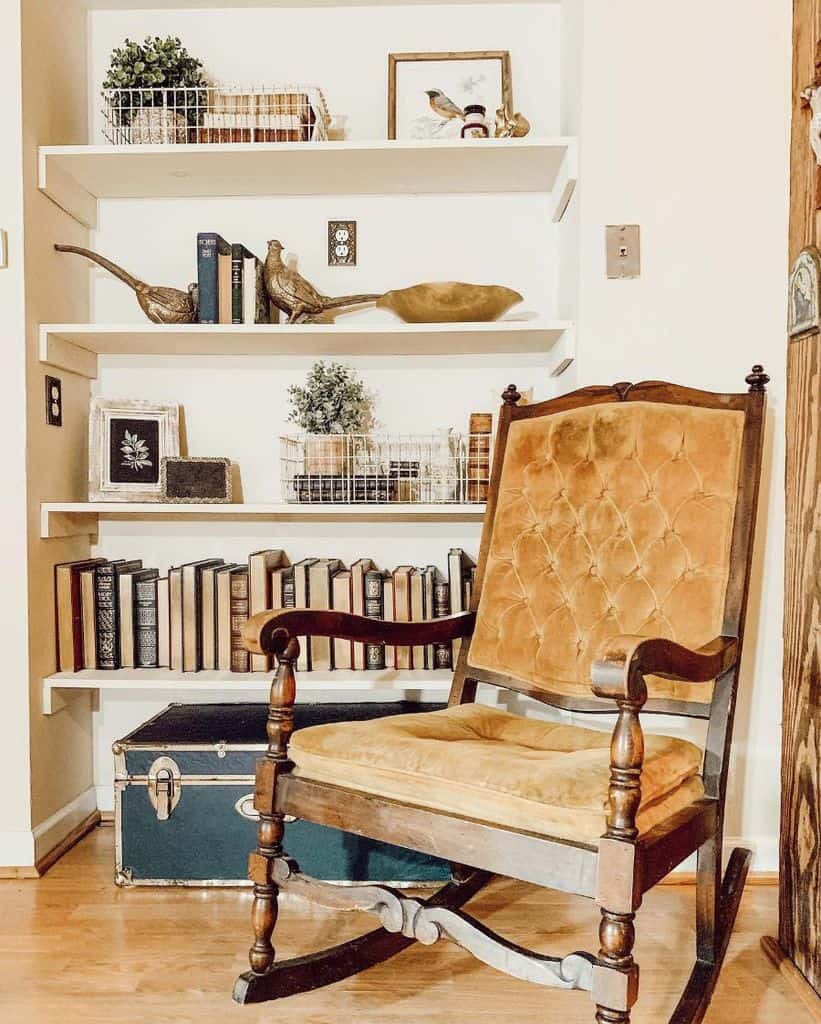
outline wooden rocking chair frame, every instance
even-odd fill
[[[660,382],[591,387],[534,406],[518,407],[519,394],[512,385],[504,393],[472,611],[417,624],[385,622],[332,611],[294,610],[256,614],[247,624],[244,640],[251,651],[275,655],[278,665],[271,689],[267,754],[258,764],[254,804],[259,813],[258,846],[250,858],[249,875],[254,883],[252,969],[238,979],[233,996],[240,1003],[260,1002],[314,989],[350,976],[394,956],[415,941],[429,943],[447,937],[495,968],[537,984],[590,991],[599,1024],[627,1024],[638,993],[638,967],[632,956],[635,914],[645,893],[692,853],[697,852],[695,963],[669,1024],[701,1022],[715,987],[737,913],[751,854],[735,848],[721,879],[723,823],[733,716],[743,638],[758,493],[768,375],[755,365],[745,394],[714,394]],[[577,699],[545,691],[520,680],[468,666],[469,650],[494,515],[508,429],[512,421],[606,402],[654,402],[743,411],[745,417],[722,635],[695,651],[665,639],[631,638],[607,646],[593,665],[591,685],[595,698]],[[412,646],[462,639],[450,697],[451,706],[474,701],[478,682],[512,689],[554,706],[579,712],[618,713],[612,736],[608,810],[605,832],[597,846],[565,841],[350,790],[291,774],[288,753],[296,691],[294,669],[300,635],[348,638],[357,642]],[[304,876],[282,848],[285,814],[444,857],[454,864],[452,881],[427,900],[411,899],[382,885],[336,886]],[[541,956],[508,942],[459,910],[495,873],[595,899],[601,908],[598,954],[573,953],[562,958]],[[640,836],[637,827],[644,742],[639,713],[643,711],[709,720],[703,766],[704,797]],[[320,953],[277,962],[272,941],[280,891],[296,893],[329,908],[370,910],[380,918],[380,928]],[[710,702],[648,699],[644,677],[649,674],[692,683],[715,681]]]

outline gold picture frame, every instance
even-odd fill
[[[505,50],[479,51],[407,52],[388,54],[388,140],[397,140],[397,68],[399,64],[415,62],[500,61],[501,103],[499,108],[486,111],[490,119],[495,113],[498,119],[503,117],[506,124],[514,119],[512,96],[512,78],[510,52]]]

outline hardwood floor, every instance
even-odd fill
[[[40,880],[0,880],[0,1021],[27,1024],[257,1024],[281,1018],[292,1024],[392,1024],[450,1019],[451,1024],[513,1022],[517,1024],[591,1024],[594,1014],[587,994],[558,992],[515,981],[480,964],[447,942],[432,948],[414,946],[396,959],[348,981],[276,1005],[240,1008],[229,996],[235,975],[246,968],[245,950],[250,940],[250,892],[234,890],[150,889],[117,890],[112,884],[113,828],[97,828]],[[758,947],[761,935],[776,931],[777,888],[757,885],[746,891],[725,966],[707,1021],[713,1024],[811,1023],[811,1017]],[[693,948],[693,887],[663,886],[650,893],[638,915],[636,955],[641,967],[641,996],[633,1017],[634,1024],[667,1022],[690,967],[678,951]],[[510,939],[554,954],[594,947],[599,914],[593,903],[500,879],[469,904],[473,912]],[[370,927],[371,918],[357,914],[339,915],[290,901],[283,909],[276,936],[283,957],[334,944]]]

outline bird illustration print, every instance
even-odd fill
[[[440,118],[444,121],[449,121],[456,118],[464,120],[464,111],[455,103],[440,89],[425,90],[428,97],[431,110]]]

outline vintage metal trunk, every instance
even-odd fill
[[[255,765],[266,749],[267,704],[173,704],[113,745],[115,772],[116,885],[246,885],[247,857],[255,846],[256,822],[253,799]],[[285,849],[308,875],[334,881],[379,881],[407,884],[440,880],[449,877],[449,865],[435,858],[308,822],[286,819]],[[295,707],[295,728],[418,711],[419,704],[402,701],[390,703],[300,704]],[[425,704],[427,710],[442,706]]]

